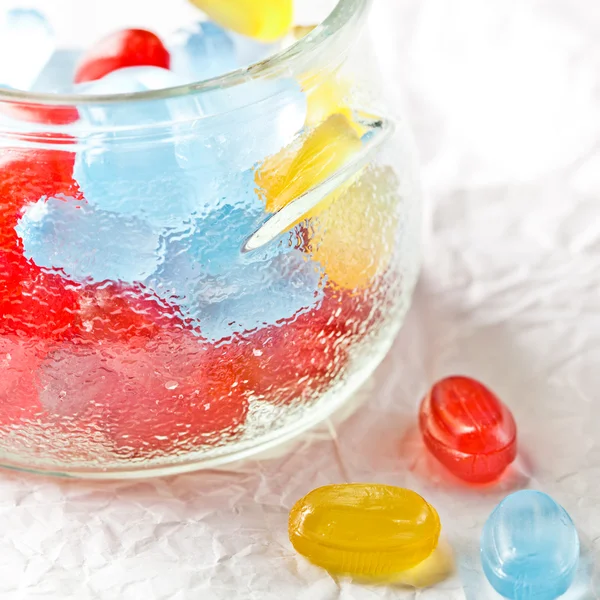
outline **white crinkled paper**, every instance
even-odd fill
[[[478,556],[478,540],[483,523],[497,502],[510,491],[524,485],[549,493],[569,511],[581,534],[583,553],[577,581],[565,599],[600,598],[597,568],[600,524],[600,5],[594,0],[376,0],[371,22],[382,67],[389,78],[391,91],[400,90],[420,150],[431,223],[422,278],[409,317],[389,356],[347,412],[262,461],[247,462],[227,469],[145,481],[98,483],[54,480],[5,471],[0,488],[0,596],[4,600],[35,598],[257,600],[497,599],[482,576]],[[381,482],[414,488],[439,509],[445,541],[453,548],[455,572],[428,589],[364,586],[333,578],[294,553],[287,538],[287,511],[298,498],[319,485],[347,480]],[[453,373],[466,373],[487,382],[511,406],[519,427],[520,455],[516,466],[498,487],[479,492],[458,485],[443,474],[424,453],[415,430],[417,403],[434,379]]]

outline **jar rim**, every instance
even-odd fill
[[[0,88],[0,101],[44,105],[76,106],[105,103],[121,103],[176,98],[188,95],[210,91],[220,88],[229,88],[251,81],[270,77],[282,72],[292,72],[295,63],[307,55],[317,52],[333,37],[352,27],[354,23],[360,22],[373,0],[338,0],[336,5],[326,18],[307,34],[287,47],[261,61],[212,78],[167,88],[130,93],[89,95],[85,94],[64,94],[33,92]]]

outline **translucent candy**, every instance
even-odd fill
[[[79,83],[97,80],[114,71],[125,67],[152,66],[168,69],[170,65],[170,57],[169,53],[159,38],[152,32],[140,29],[128,29],[115,32],[103,38],[90,47],[81,59],[77,68],[74,79],[75,83]]]
[[[132,126],[142,123],[150,127],[156,124],[173,129],[173,139],[132,144],[120,138],[136,134],[115,132],[103,136],[100,147],[86,149],[78,154],[74,171],[74,176],[87,200],[92,207],[146,221],[159,232],[165,227],[178,227],[205,206],[207,189],[215,172],[210,152],[197,137],[190,140],[188,130],[178,129],[180,122],[193,121],[200,109],[192,98],[174,98],[119,104],[95,105],[82,110],[82,116],[93,124],[112,126]],[[80,91],[88,94],[129,93],[179,85],[182,81],[168,70],[152,67],[119,69],[98,81],[80,86]],[[162,135],[168,134],[168,130],[161,129]]]
[[[549,496],[541,492],[530,490],[521,490],[506,497],[495,509],[485,524],[481,540],[481,559],[484,572],[494,589],[509,600],[552,600],[565,593],[573,581],[578,563],[580,547],[577,531],[567,512]]]
[[[36,372],[44,352],[30,341],[19,336],[0,336],[0,431],[5,434],[6,430],[26,424],[39,416],[44,411],[39,399],[37,385]]]
[[[102,282],[102,283],[82,286],[78,288],[79,305],[75,315],[74,327],[80,340],[102,343],[109,342],[127,342],[130,348],[143,347],[148,339],[156,338],[164,331],[182,330],[184,326],[177,313],[173,308],[161,302],[140,284],[129,286],[113,282]]]
[[[281,323],[264,328],[246,336],[250,346],[254,351],[253,356],[241,363],[241,378],[252,383],[253,394],[257,397],[279,405],[292,403],[299,404],[328,389],[332,381],[347,364],[348,354],[353,342],[360,334],[372,311],[372,302],[366,294],[343,294],[326,286],[320,303],[313,308]]]
[[[371,285],[375,277],[384,272],[390,262],[398,233],[399,214],[398,182],[393,170],[386,168],[365,170],[357,181],[342,194],[335,197],[327,209],[313,219],[312,236],[310,241],[311,257],[323,267],[330,282],[342,288],[350,290],[365,289]]]
[[[296,503],[290,512],[288,529],[290,540],[295,549],[311,561],[333,573],[340,573],[363,577],[376,577],[391,576],[416,566],[428,557],[437,546],[440,532],[440,523],[437,511],[420,496],[411,490],[379,484],[343,484],[325,486],[314,490]]]
[[[204,93],[198,98],[205,115],[216,115],[201,127],[207,127],[200,134],[214,139],[213,146],[220,162],[232,170],[247,170],[267,157],[277,153],[291,142],[302,131],[306,117],[307,105],[306,97],[298,83],[291,78],[265,81],[252,81],[230,88]]]
[[[55,48],[54,34],[49,24],[44,17],[37,11],[29,9],[11,9],[3,15],[0,11],[0,63],[0,83],[21,90],[30,90],[54,52]]]
[[[199,106],[192,100],[184,101],[179,99],[167,100],[160,99],[121,105],[117,103],[95,104],[90,107],[82,105],[81,109],[83,117],[92,124],[96,125],[117,126],[130,126],[138,124],[148,125],[165,122],[182,117],[193,118],[199,110]],[[129,67],[116,70],[96,81],[76,85],[74,91],[79,94],[90,95],[128,94],[139,92],[169,88],[185,84],[185,79],[165,68],[151,67]],[[176,111],[183,108],[188,109],[181,112]]]
[[[342,115],[337,114],[330,117],[318,127],[305,136],[300,147],[293,145],[266,160],[256,171],[256,184],[264,201],[267,212],[276,212],[317,184],[331,176],[361,149],[361,141],[347,118]],[[331,194],[302,218],[309,218],[324,210],[342,190],[338,190]]]
[[[293,0],[189,0],[204,11],[212,20],[226,28],[247,36],[255,38],[266,42],[273,41],[284,36],[291,26],[293,14]]]
[[[39,124],[43,124],[66,125],[77,121],[79,115],[77,110],[74,106],[42,104],[20,100],[17,102],[0,101],[0,111],[4,116],[21,121]],[[0,89],[13,89],[8,86],[0,85]],[[0,115],[0,120],[2,119],[2,115]]]
[[[366,132],[353,118],[353,112],[350,106],[351,90],[349,82],[343,80],[339,74],[333,74],[329,77],[323,78],[321,74],[309,75],[302,79],[303,87],[306,91],[308,103],[306,125],[310,127],[315,127],[334,114],[340,114],[344,116],[359,136]]]
[[[0,257],[0,313],[3,317],[0,321],[0,335],[22,334],[41,339],[62,339],[72,334],[74,314],[78,306],[78,298],[74,285],[58,274],[48,272],[23,257],[22,243],[16,231],[17,224],[25,207],[44,196],[66,195],[77,196],[77,190],[71,175],[73,167],[73,153],[56,150],[44,150],[28,151],[20,149],[5,149],[0,159]]]
[[[40,369],[40,399],[46,410],[79,426],[102,431],[113,443],[117,452],[133,458],[151,457],[157,453],[197,449],[199,444],[216,442],[240,433],[248,410],[247,392],[237,373],[235,348],[218,348],[204,344],[188,332],[170,331],[150,340],[140,349],[129,343],[106,342],[102,344],[74,346],[66,345],[54,347]]]
[[[186,318],[199,328],[203,336],[211,340],[218,340],[238,333],[272,324],[315,306],[322,295],[322,276],[318,265],[307,262],[302,252],[291,247],[285,236],[261,250],[244,255],[241,251],[244,242],[265,216],[252,191],[252,173],[247,173],[238,183],[239,189],[230,182],[221,194],[232,201],[191,222],[188,230],[174,233],[166,238],[166,250],[164,262],[153,277],[145,284],[158,295],[178,307]]]
[[[209,22],[198,22],[188,27],[178,30],[169,41],[169,47],[171,55],[171,69],[188,82],[199,81],[220,75],[237,68],[237,64],[234,43],[229,34],[216,24]]]
[[[79,50],[74,49],[58,48],[52,55],[49,61],[41,72],[32,88],[33,91],[45,93],[55,92],[67,94],[72,92],[74,73],[81,54]]]
[[[17,232],[22,239],[25,257],[32,260],[38,266],[61,271],[72,280],[101,282],[106,280],[130,282],[143,281],[154,272],[161,258],[159,232],[153,231],[146,221],[100,210],[95,210],[84,202],[66,198],[41,199],[28,208],[17,226]]]
[[[483,483],[496,480],[516,457],[516,426],[511,412],[487,387],[473,379],[461,376],[452,376],[441,380],[433,386],[422,402],[419,413],[419,422],[424,441],[428,449],[448,470],[461,479],[475,483]]]

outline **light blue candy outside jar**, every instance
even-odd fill
[[[484,573],[494,589],[510,600],[553,600],[566,592],[574,580],[580,553],[579,538],[575,527],[568,513],[548,495],[535,490],[521,490],[506,497],[494,510],[486,522],[481,539],[481,559]]]

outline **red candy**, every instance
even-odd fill
[[[74,153],[58,150],[27,150],[19,148],[3,148],[0,157],[0,247],[13,248],[15,243],[20,243],[14,228],[28,204],[37,202],[42,196],[57,196],[62,194],[66,196],[79,197],[80,193],[76,183],[72,177],[75,157]],[[64,143],[69,141],[66,137]]]
[[[492,481],[498,478],[516,457],[516,426],[511,412],[490,390],[476,380],[462,376],[452,376],[441,380],[434,385],[422,402],[419,413],[419,423],[425,444],[431,453],[452,473],[463,480],[474,483],[483,483]]]
[[[128,29],[113,33],[103,38],[88,50],[83,57],[77,68],[74,79],[75,83],[94,81],[120,68],[140,66],[154,66],[168,69],[170,65],[170,54],[161,41],[155,34],[149,31],[140,29]]]
[[[2,431],[32,421],[43,412],[38,396],[36,384],[36,370],[40,363],[41,350],[25,340],[12,335],[7,337],[0,337],[0,427]]]
[[[107,343],[82,346],[65,345],[50,353],[40,373],[43,406],[52,414],[105,433],[119,453],[131,457],[148,457],[160,452],[191,450],[201,443],[216,443],[225,435],[234,435],[240,432],[248,410],[247,390],[239,375],[236,362],[228,350],[209,346],[188,332],[174,331],[155,337],[142,349],[132,348],[130,343]]]
[[[75,324],[78,335],[83,341],[128,341],[133,345],[137,339],[141,343],[158,335],[162,329],[172,329],[177,326],[183,326],[174,310],[170,307],[163,306],[140,285],[128,287],[113,281],[83,287],[79,292],[79,308],[76,318]]]
[[[46,150],[26,151],[19,149],[6,149],[0,160],[0,335],[22,333],[41,338],[61,339],[70,335],[78,300],[74,286],[57,274],[51,273],[26,260],[22,253],[22,243],[15,230],[15,226],[27,205],[38,201],[41,197],[63,195],[76,196],[80,193],[72,177],[74,155],[70,153],[57,150]]]
[[[0,102],[0,111],[10,117],[28,122],[58,125],[67,125],[76,121],[79,117],[78,111],[74,106],[52,105],[47,105],[21,102],[17,103]]]
[[[266,400],[275,399],[279,403],[302,401],[303,397],[314,395],[315,391],[328,385],[347,361],[347,347],[352,336],[358,332],[360,324],[366,319],[369,311],[368,304],[361,296],[352,297],[348,295],[327,290],[321,305],[283,324],[260,330],[248,337],[249,356],[240,362],[240,368],[245,369],[246,376],[256,395]]]

